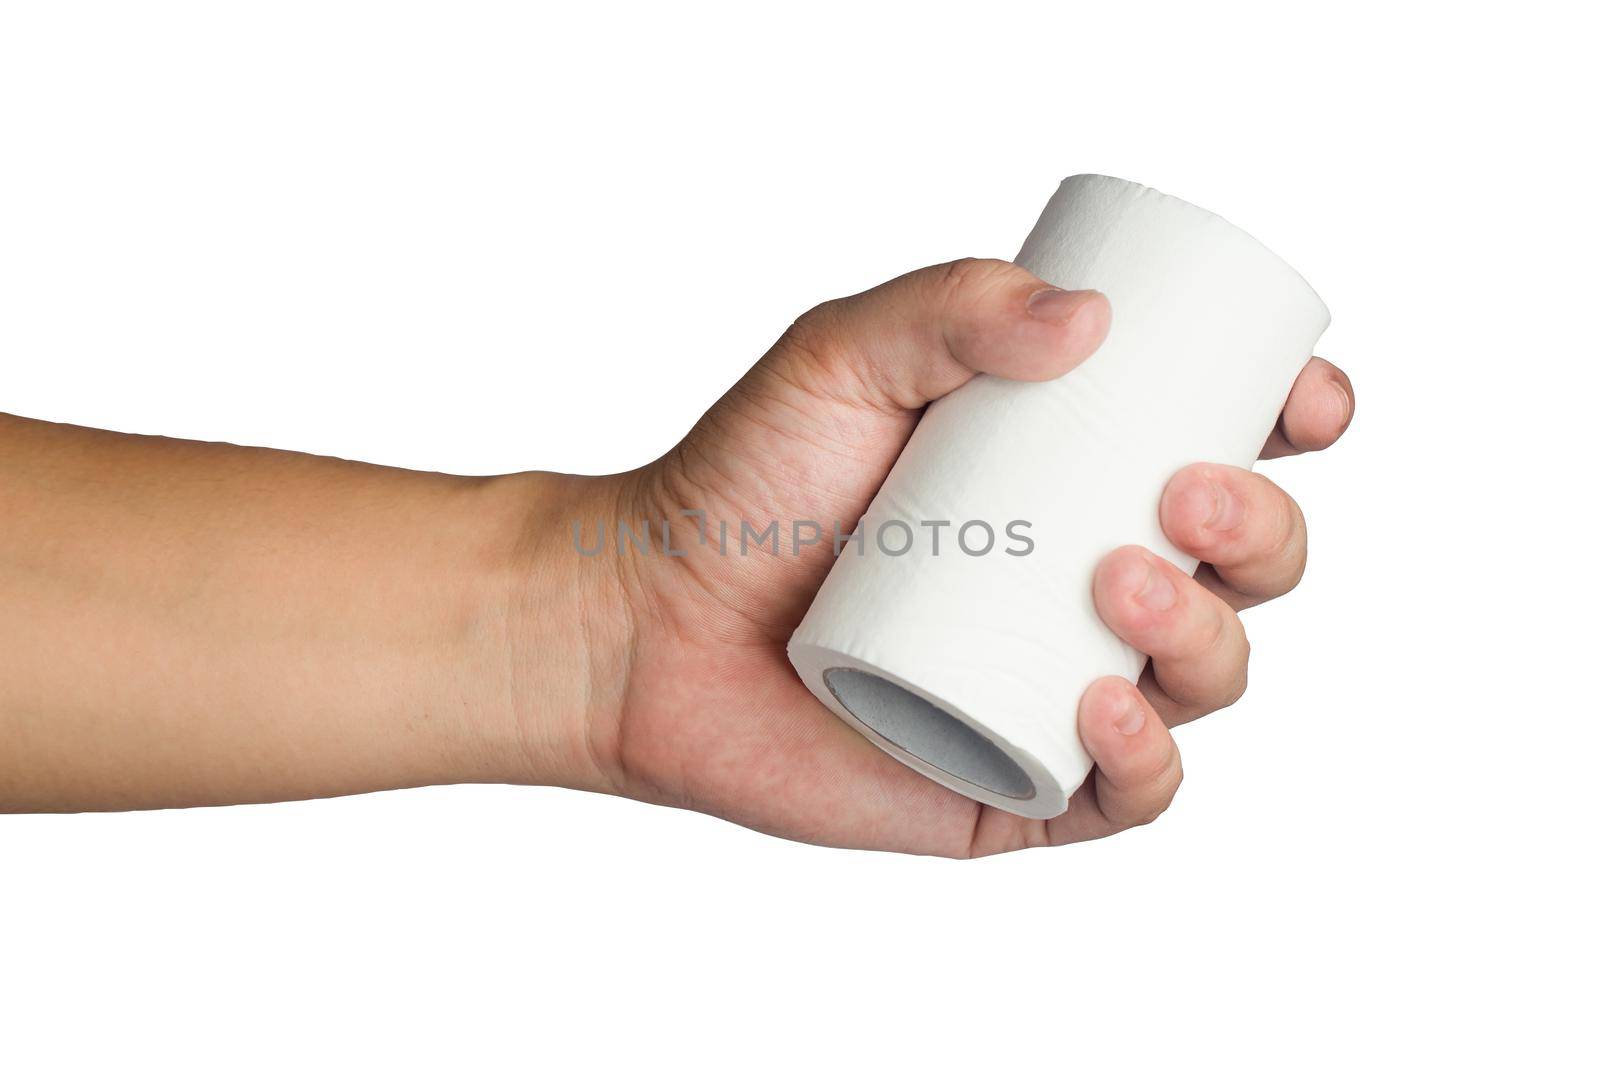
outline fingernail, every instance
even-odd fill
[[[1334,374],[1329,377],[1339,397],[1341,406],[1340,430],[1341,434],[1350,424],[1353,418],[1353,410],[1354,404],[1353,395],[1338,375]]]
[[[1045,288],[1035,292],[1028,298],[1027,307],[1029,315],[1038,320],[1054,323],[1063,323],[1069,320],[1093,295],[1092,291],[1070,291],[1054,288]]]
[[[1123,697],[1123,707],[1113,722],[1113,727],[1122,735],[1129,736],[1139,733],[1145,723],[1146,713],[1142,702],[1130,694]]]
[[[1167,611],[1175,605],[1177,600],[1177,590],[1170,578],[1155,566],[1147,562],[1145,580],[1139,592],[1135,594],[1135,599],[1145,607],[1153,611],[1162,612]]]
[[[1226,532],[1235,529],[1244,519],[1244,507],[1242,501],[1233,493],[1225,488],[1217,482],[1207,479],[1212,498],[1212,506],[1210,515],[1203,524],[1206,529],[1218,532]]]

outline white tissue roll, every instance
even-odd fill
[[[1114,313],[1109,338],[1091,359],[1058,381],[1021,384],[983,375],[931,405],[862,520],[862,547],[846,544],[787,648],[793,665],[817,698],[893,757],[966,796],[1026,817],[1059,815],[1092,766],[1077,733],[1078,702],[1089,683],[1107,674],[1137,680],[1146,660],[1104,627],[1093,607],[1090,581],[1101,558],[1123,544],[1142,544],[1192,574],[1197,563],[1165,539],[1156,514],[1162,489],[1174,473],[1195,461],[1251,466],[1330,316],[1319,298],[1293,269],[1244,232],[1207,211],[1132,182],[1082,174],[1061,183],[1016,261],[1054,286],[1106,292]],[[959,526],[981,519],[997,532],[996,546],[984,555],[967,555],[954,541]],[[1006,525],[1019,519],[1034,550],[1006,537]],[[926,522],[947,521],[935,556]],[[895,519],[914,532],[912,550],[894,556],[906,539]],[[982,548],[982,529],[973,527],[968,547]]]

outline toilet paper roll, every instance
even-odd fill
[[[1114,311],[1110,335],[1095,356],[1056,382],[1018,383],[983,375],[931,405],[862,520],[859,539],[845,545],[787,649],[795,669],[818,699],[893,757],[962,794],[1022,816],[1059,815],[1092,766],[1077,733],[1077,706],[1088,684],[1104,675],[1138,679],[1146,660],[1100,622],[1090,597],[1092,574],[1104,555],[1123,544],[1142,544],[1192,574],[1197,563],[1166,540],[1157,521],[1160,494],[1173,473],[1198,460],[1249,467],[1270,433],[1295,379],[1330,319],[1326,307],[1299,274],[1250,236],[1207,211],[1140,185],[1094,174],[1064,180],[1022,248],[1016,262],[1055,286],[1106,292]]]

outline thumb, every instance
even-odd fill
[[[1023,268],[998,260],[965,259],[909,273],[863,293],[820,305],[801,317],[764,359],[767,369],[830,400],[848,400],[879,410],[914,411],[964,384],[979,372],[1011,379],[1037,381],[1061,376],[1088,358],[1104,340],[1110,325],[1110,306],[1103,294],[1092,290],[1068,291],[1052,287]]]

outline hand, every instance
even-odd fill
[[[588,748],[612,790],[638,799],[698,809],[769,833],[829,845],[968,856],[1096,838],[1152,820],[1169,805],[1182,774],[1169,728],[1230,704],[1243,693],[1248,645],[1236,611],[1290,591],[1304,570],[1307,537],[1300,510],[1285,493],[1259,474],[1210,464],[1187,468],[1170,481],[1160,504],[1163,527],[1174,544],[1205,562],[1193,578],[1140,547],[1119,548],[1100,565],[1094,581],[1094,599],[1106,624],[1152,660],[1138,686],[1110,677],[1091,685],[1079,707],[1080,735],[1098,766],[1063,815],[1047,821],[1023,819],[952,793],[885,756],[818,702],[799,681],[786,659],[785,644],[831,565],[831,520],[852,529],[916,425],[921,408],[982,372],[1027,381],[1064,375],[1092,354],[1109,329],[1110,308],[1101,293],[1056,291],[1020,267],[997,261],[967,260],[915,272],[853,297],[824,304],[801,317],[767,355],[707,413],[677,448],[650,466],[606,482],[609,506],[594,524],[672,516],[675,557],[609,551],[583,563],[614,568],[630,622],[614,632],[619,678],[590,697]],[[1328,447],[1350,422],[1353,395],[1346,375],[1319,358],[1301,373],[1263,456],[1272,457]],[[830,535],[799,554],[715,552],[717,524],[789,516],[815,517]],[[714,543],[700,547],[688,511],[703,512]]]
[[[742,555],[695,543],[692,510],[707,528],[803,518],[852,530],[929,402],[982,372],[1027,380],[1058,377],[1092,354],[1111,314],[1100,294],[1058,292],[1011,264],[967,261],[918,272],[806,314],[667,457],[641,470],[598,480],[537,473],[466,479],[230,445],[138,437],[0,415],[0,625],[0,810],[59,811],[259,802],[448,782],[516,781],[594,789],[703,810],[777,834],[820,843],[966,856],[1100,836],[1156,817],[1178,786],[1179,760],[1166,728],[1228,704],[1243,690],[1246,646],[1235,611],[1293,587],[1304,564],[1305,532],[1298,508],[1263,477],[1207,466],[1179,473],[1160,502],[1168,538],[1208,564],[1193,580],[1136,547],[1117,550],[1096,573],[1093,592],[1103,619],[1153,660],[1139,686],[1103,678],[1082,697],[1078,725],[1098,769],[1062,817],[1039,823],[985,808],[922,778],[881,753],[813,699],[791,670],[784,647],[833,561],[831,536],[800,553]],[[1314,360],[1296,383],[1267,456],[1329,445],[1351,417],[1349,382],[1329,364]],[[662,518],[676,519],[674,555],[575,551],[566,533],[573,520],[617,534],[619,520],[659,541]]]

